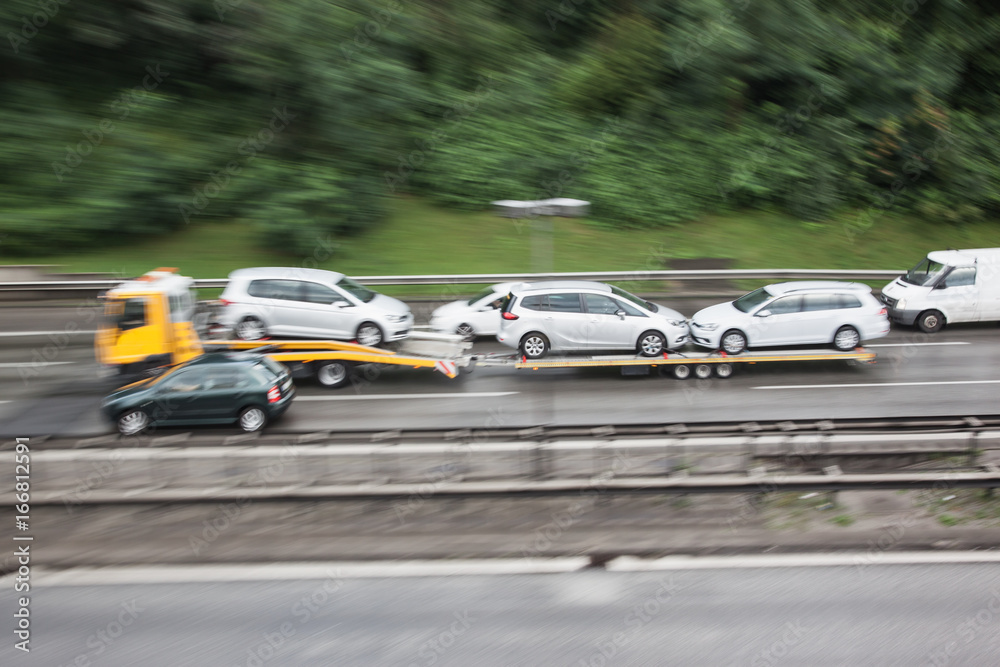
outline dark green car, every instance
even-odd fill
[[[246,432],[258,431],[287,410],[295,393],[289,370],[268,357],[258,354],[242,352],[217,352],[206,354],[171,368],[161,375],[125,386],[104,399],[101,408],[106,417],[116,424],[121,435],[133,435],[143,432],[153,425],[194,425],[236,422]]]

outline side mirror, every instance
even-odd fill
[[[932,290],[939,290],[946,289],[948,286],[946,281],[942,281],[934,286]]]
[[[338,308],[342,308],[350,306],[349,302],[345,300],[337,300],[332,303],[333,306]]]
[[[615,311],[615,315],[616,315],[620,318],[618,319],[624,320],[626,315],[626,311],[620,309]]]
[[[755,316],[765,318],[771,316],[771,311],[767,309],[763,309],[759,311],[758,311]]]

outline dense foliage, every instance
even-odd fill
[[[306,255],[322,240],[378,223],[389,196],[410,193],[458,207],[481,209],[494,199],[566,196],[592,200],[595,218],[620,227],[670,225],[709,212],[763,207],[785,210],[812,222],[857,208],[852,230],[862,232],[888,209],[952,223],[1000,213],[1000,6],[987,0],[632,0],[622,2],[498,0],[4,0],[0,9],[0,254],[62,251],[142,235],[159,234],[214,218],[235,218],[259,228],[261,243]]]

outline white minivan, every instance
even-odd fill
[[[888,309],[892,321],[907,325],[915,325],[925,332],[937,332],[947,323],[955,323],[1000,320],[1000,248],[974,249],[934,251],[907,273],[885,286],[882,291],[882,299]]]

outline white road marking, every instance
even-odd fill
[[[56,365],[61,365],[78,363],[79,362],[61,361],[45,361],[41,362],[31,361],[25,361],[21,362],[8,362],[0,363],[0,368],[10,368],[33,367]]]
[[[1000,384],[1000,380],[969,380],[967,381],[941,381],[876,383],[836,384],[794,385],[784,385],[756,386],[752,389],[772,390],[787,389],[814,389],[837,388],[857,388],[880,387],[921,386],[959,385],[982,384]]]
[[[875,344],[867,344],[862,346],[868,348],[906,347],[929,346],[938,346],[961,345],[970,345],[970,342],[926,342],[922,343],[897,343]]]
[[[0,332],[0,337],[24,337],[28,336],[61,335],[96,334],[97,330],[83,330],[69,331],[63,330],[61,331],[31,331],[9,332]]]
[[[293,563],[130,566],[104,568],[84,567],[53,571],[39,567],[32,571],[33,582],[41,586],[81,586],[213,582],[296,580],[437,576],[532,574],[572,572],[589,567],[590,559],[586,557],[566,557],[562,558],[544,558],[441,560],[366,562],[309,562]],[[0,580],[16,577],[15,571]]]
[[[847,566],[864,567],[870,565],[949,564],[966,563],[989,563],[1000,562],[1000,551],[967,551],[963,552],[883,552],[879,553],[865,552],[783,554],[760,554],[736,556],[671,556],[655,559],[645,559],[628,556],[619,557],[609,561],[606,566],[608,571],[626,572],[707,569],[726,569]]]
[[[421,399],[456,398],[484,398],[505,396],[518,394],[518,391],[504,391],[502,392],[484,392],[450,393],[402,394],[384,394],[337,396],[296,396],[295,401],[339,401],[362,400],[398,400]]]

